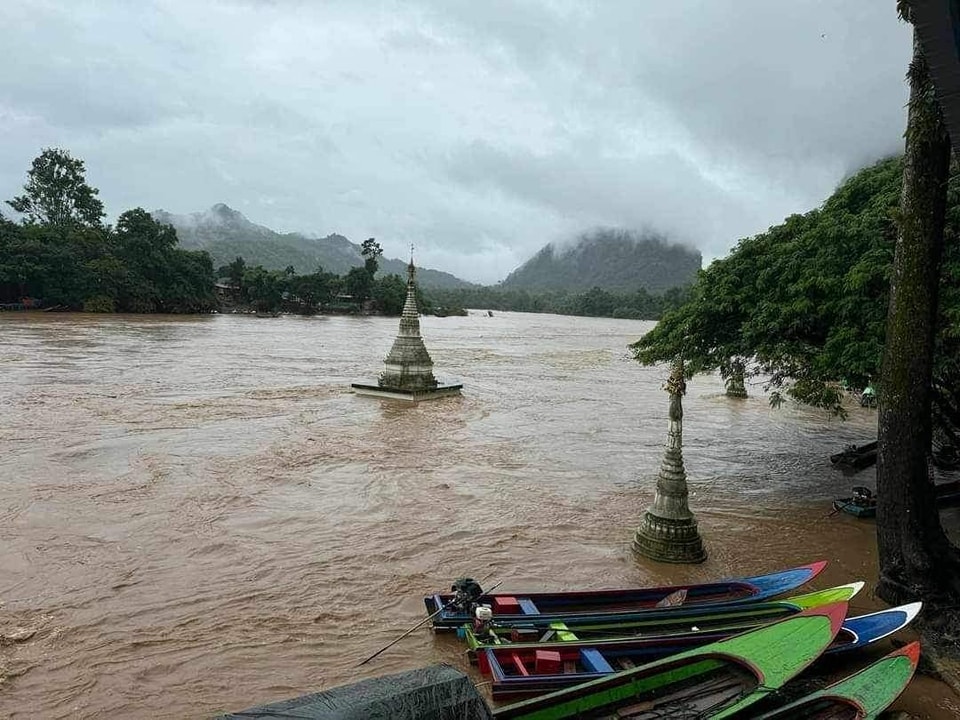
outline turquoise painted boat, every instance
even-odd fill
[[[632,718],[639,720],[676,717],[725,718],[743,710],[782,686],[810,665],[830,646],[841,627],[847,611],[847,602],[809,609],[794,616],[733,637],[632,669],[495,710],[496,720],[546,720],[614,718]]]
[[[521,623],[505,625],[476,622],[473,626],[464,626],[458,629],[458,636],[465,640],[472,657],[477,650],[507,646],[514,649],[543,648],[554,645],[592,642],[599,646],[627,640],[649,641],[653,643],[675,637],[680,639],[720,632],[725,633],[720,637],[712,637],[698,644],[703,644],[777,620],[791,616],[810,608],[850,600],[863,588],[864,582],[856,582],[775,601],[719,608],[710,613],[691,618],[681,615],[652,619],[642,616],[638,619],[597,623],[555,622],[543,627]]]
[[[873,720],[896,700],[909,683],[915,672],[920,653],[920,642],[914,642],[891,653],[858,672],[823,689],[803,697],[785,706],[756,716],[755,720]]]
[[[860,518],[867,519],[876,517],[876,497],[868,488],[861,486],[853,487],[853,496],[840,498],[833,501],[834,512],[842,512]],[[936,504],[938,508],[953,507],[960,503],[960,480],[935,485]]]

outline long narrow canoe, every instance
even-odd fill
[[[651,641],[655,643],[677,636],[682,638],[701,633],[706,634],[724,632],[722,637],[794,615],[806,609],[843,601],[849,601],[865,586],[861,581],[774,601],[714,608],[707,614],[701,614],[692,618],[679,613],[667,618],[650,618],[642,614],[638,619],[592,623],[569,623],[555,622],[542,627],[532,624],[500,625],[496,624],[486,627],[482,632],[467,624],[457,629],[457,635],[465,640],[471,655],[477,650],[500,647],[546,649],[559,644],[574,643],[591,643],[597,647],[625,641]]]
[[[476,655],[481,672],[492,676],[492,695],[496,700],[534,696],[612,674],[730,636],[733,632],[692,634],[684,638],[670,638],[656,642],[634,640],[608,643],[571,642],[548,647],[519,648],[510,645],[481,651]],[[918,614],[920,603],[847,619],[826,653],[846,652],[867,646],[905,627]]]
[[[477,604],[489,604],[495,620],[502,622],[528,620],[535,617],[538,622],[569,621],[625,615],[642,612],[661,615],[698,608],[761,601],[790,591],[808,582],[825,568],[826,560],[766,575],[703,584],[652,588],[542,593],[482,594],[461,604],[453,594],[436,594],[425,597],[424,601],[428,615],[436,615],[431,619],[436,630],[451,630],[473,621],[473,611]]]
[[[847,610],[847,602],[807,610],[800,614],[718,642],[612,675],[494,710],[496,720],[547,720],[611,718],[629,718],[641,720],[676,717],[725,718],[749,706],[779,688],[810,665],[829,647],[841,626]]]
[[[872,613],[847,619],[838,635],[838,641],[835,647],[831,647],[831,652],[843,652],[857,649],[876,642],[891,635],[908,626],[919,613],[922,608],[922,602],[915,602],[900,606],[882,610]]]
[[[912,679],[920,656],[920,642],[914,642],[893,652],[858,672],[823,689],[801,698],[793,703],[757,716],[754,720],[872,720],[896,700]]]

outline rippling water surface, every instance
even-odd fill
[[[685,457],[692,497],[711,558],[699,567],[669,567],[636,559],[629,550],[632,533],[651,497],[666,430],[665,368],[642,368],[630,359],[626,345],[652,326],[645,322],[503,313],[421,321],[439,377],[463,379],[465,395],[412,406],[352,395],[350,381],[375,377],[397,329],[397,319],[327,317],[0,315],[0,634],[36,633],[21,642],[0,642],[0,718],[199,718],[316,690],[339,683],[440,661],[467,666],[457,642],[423,629],[359,669],[352,667],[423,617],[421,597],[463,574],[503,581],[502,590],[644,585],[765,571],[825,557],[833,562],[818,587],[873,575],[872,525],[829,515],[829,499],[852,483],[829,468],[828,454],[874,436],[874,412],[853,408],[847,422],[793,406],[772,411],[758,386],[747,401],[727,400],[717,377],[695,378],[684,401]],[[913,693],[913,710],[952,718],[951,700],[929,682]]]

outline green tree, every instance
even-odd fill
[[[125,212],[118,218],[114,239],[115,253],[126,269],[125,282],[119,294],[118,307],[137,312],[200,312],[212,310],[216,304],[213,293],[214,275],[212,261],[206,251],[187,251],[178,247],[178,238],[172,226],[157,222],[150,214],[140,207]]]
[[[269,271],[258,265],[246,270],[243,283],[248,300],[258,312],[275,312],[281,309],[284,294],[287,290],[289,278],[283,271]]]
[[[244,274],[246,268],[246,264],[243,258],[239,256],[233,261],[227,265],[227,275],[234,288],[242,289]]]
[[[290,291],[299,301],[306,312],[313,313],[331,301],[336,294],[339,281],[339,277],[331,273],[324,272],[322,268],[318,268],[316,272],[311,274],[292,277],[290,281]]]
[[[24,194],[6,202],[15,210],[24,215],[27,222],[36,224],[49,225],[61,229],[77,226],[98,227],[105,214],[102,202],[97,198],[98,190],[88,185],[85,179],[85,166],[82,160],[73,158],[67,150],[55,148],[47,148],[34,160],[28,174],[28,180],[24,187]]]
[[[578,296],[576,304],[578,315],[595,316],[611,316],[618,304],[617,299],[609,292],[599,287],[595,287],[590,290]]]
[[[128,270],[128,281],[123,290],[119,305],[135,312],[155,312],[164,310],[165,291],[171,280],[172,269],[169,255],[178,241],[172,226],[158,224],[143,208],[135,208],[120,215],[117,222],[114,238],[117,255]]]
[[[362,304],[365,300],[369,298],[373,285],[373,278],[365,267],[353,267],[343,279],[343,287],[347,294],[351,295],[358,304]]]
[[[95,191],[83,181],[83,163],[62,150],[46,150],[34,162],[25,194],[9,203],[27,216],[21,226],[0,218],[0,294],[26,296],[40,299],[47,304],[106,312],[114,310],[141,312],[206,312],[216,307],[212,261],[207,253],[180,250],[174,228],[158,223],[141,207],[122,213],[115,228],[101,226],[103,211]]]
[[[81,307],[86,297],[93,289],[93,279],[85,269],[85,263],[104,253],[104,242],[99,230],[73,229],[64,232],[52,226],[32,224],[21,226],[5,221],[0,224],[0,284],[7,288],[4,294],[13,293],[17,298],[27,296],[41,300],[48,306]]]
[[[804,215],[794,215],[762,234],[741,240],[732,253],[701,271],[686,303],[666,313],[656,328],[631,346],[641,363],[667,362],[682,351],[690,373],[720,369],[725,376],[740,359],[751,358],[750,373],[768,375],[775,402],[783,392],[798,401],[843,412],[838,381],[842,378],[861,388],[879,373],[895,230],[891,218],[902,182],[902,160],[891,157],[849,178],[820,208]]]
[[[406,281],[397,274],[389,274],[376,280],[372,289],[372,298],[378,311],[387,315],[400,315],[403,309],[406,297]]]
[[[184,313],[209,312],[217,308],[218,302],[214,292],[215,277],[212,258],[207,251],[190,251],[175,247],[170,257],[172,268],[169,284],[164,289],[162,300],[164,312]]]
[[[373,238],[369,238],[361,244],[361,254],[364,259],[364,268],[372,280],[379,268],[379,258],[383,256],[383,251],[379,243]]]
[[[538,312],[576,315],[617,317],[652,320],[659,318],[665,306],[674,307],[683,303],[689,293],[688,289],[673,288],[663,296],[653,295],[641,288],[633,292],[613,292],[599,287],[585,293],[573,293],[567,290],[549,290],[533,291],[495,286],[453,289],[428,289],[425,300],[442,308],[474,308],[528,312]]]

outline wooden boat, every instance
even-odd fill
[[[492,676],[492,692],[495,700],[541,694],[623,671],[654,660],[730,637],[734,630],[703,633],[689,633],[679,636],[595,643],[587,642],[570,642],[557,645],[521,648],[508,645],[480,650],[476,656],[482,673]],[[867,646],[905,627],[919,612],[920,602],[846,620],[826,653],[847,652]]]
[[[834,500],[833,506],[836,511],[851,515],[860,518],[874,518],[876,514],[876,496],[867,488],[858,486],[853,488],[854,494],[850,497],[841,498]],[[937,504],[939,508],[960,504],[960,480],[946,483],[937,484],[935,488]]]
[[[839,468],[846,474],[854,474],[876,463],[878,448],[878,442],[874,441],[860,446],[850,445],[841,452],[831,455],[830,460],[833,465]]]
[[[693,585],[650,588],[543,593],[484,594],[478,585],[469,579],[459,579],[452,588],[457,594],[435,594],[423,598],[435,630],[450,630],[473,621],[475,608],[480,604],[489,604],[494,620],[502,622],[530,621],[534,617],[538,623],[581,620],[627,615],[635,613],[668,614],[679,611],[690,612],[696,608],[761,601],[788,592],[804,584],[820,573],[826,565],[826,560],[766,575]]]
[[[708,614],[702,614],[692,618],[678,613],[677,617],[651,619],[640,613],[639,619],[593,623],[570,623],[554,622],[542,627],[527,623],[508,625],[474,623],[457,628],[457,636],[465,640],[472,660],[476,661],[475,652],[487,648],[507,647],[518,649],[545,649],[569,643],[582,643],[594,647],[602,647],[609,643],[636,641],[664,642],[674,637],[685,638],[699,634],[726,633],[722,637],[794,615],[806,609],[843,601],[850,601],[864,586],[864,582],[857,582],[778,600],[715,608]]]
[[[872,720],[896,700],[912,679],[920,656],[920,642],[914,642],[904,647],[900,648],[856,673],[825,688],[805,696],[785,706],[756,716],[755,720]]]
[[[493,713],[496,720],[548,720],[610,718],[629,718],[640,720],[675,717],[726,718],[742,710],[779,688],[815,661],[830,645],[841,626],[847,610],[846,602],[812,609],[769,625],[645,665],[497,709]]]

